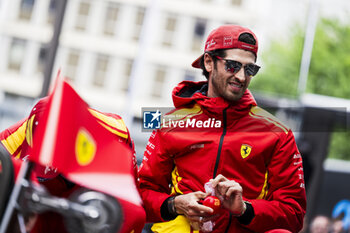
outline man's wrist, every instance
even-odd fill
[[[235,216],[240,223],[244,225],[248,225],[253,219],[255,216],[254,209],[251,203],[247,201],[244,201],[245,207],[246,208],[242,211],[241,215]]]
[[[240,213],[236,212],[237,213],[233,213],[232,212],[233,216],[238,217],[242,216],[246,211],[247,208],[246,201],[243,201],[243,208],[241,212]]]
[[[177,210],[176,212],[175,201],[176,196],[170,196],[164,201],[161,207],[161,215],[163,219],[167,221],[175,219],[178,215]]]
[[[177,216],[178,214],[176,210],[175,202],[175,198],[178,196],[172,196],[167,199],[167,203],[169,214],[173,216]]]

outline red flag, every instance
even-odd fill
[[[110,194],[136,204],[140,204],[141,200],[136,188],[133,175],[131,174],[132,154],[131,149],[122,142],[116,140],[115,136],[98,123],[96,119],[89,111],[87,105],[67,82],[58,77],[54,88],[50,96],[45,110],[36,129],[33,139],[33,149],[29,159],[44,166],[53,166],[66,177],[70,180],[86,187]]]

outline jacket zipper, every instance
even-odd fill
[[[232,219],[232,213],[230,213],[229,216],[229,222],[225,230],[225,233],[228,233],[231,223]]]
[[[223,131],[221,135],[218,150],[215,165],[214,169],[213,178],[214,179],[217,175],[217,171],[220,160],[221,153],[223,141],[226,134],[227,126],[226,113],[226,109],[224,109],[223,112]]]
[[[217,175],[217,171],[220,160],[221,153],[222,149],[223,142],[227,131],[227,114],[226,110],[228,109],[224,109],[223,112],[223,131],[221,135],[219,144],[218,151],[215,164],[213,176],[213,180]],[[225,233],[227,233],[229,229],[231,224],[232,214],[230,213],[229,217],[229,221],[225,231]]]

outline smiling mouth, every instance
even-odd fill
[[[243,84],[241,83],[233,82],[229,82],[229,85],[236,88],[242,88],[243,86]]]

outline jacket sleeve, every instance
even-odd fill
[[[168,198],[170,193],[171,173],[174,167],[173,160],[166,151],[164,139],[162,133],[158,131],[154,131],[151,135],[146,147],[144,154],[143,161],[140,167],[139,174],[139,179],[140,191],[146,213],[148,223],[149,222],[157,222],[164,221],[161,216],[161,206],[164,201]]]
[[[293,232],[299,232],[303,225],[303,220],[306,209],[306,198],[302,163],[302,159],[295,142],[294,137],[290,130],[287,134],[283,132],[270,161],[267,166],[268,174],[268,192],[265,199],[254,200],[250,200],[254,210],[255,216],[250,223],[246,227],[256,232],[264,232],[267,230],[280,228],[289,230]]]

